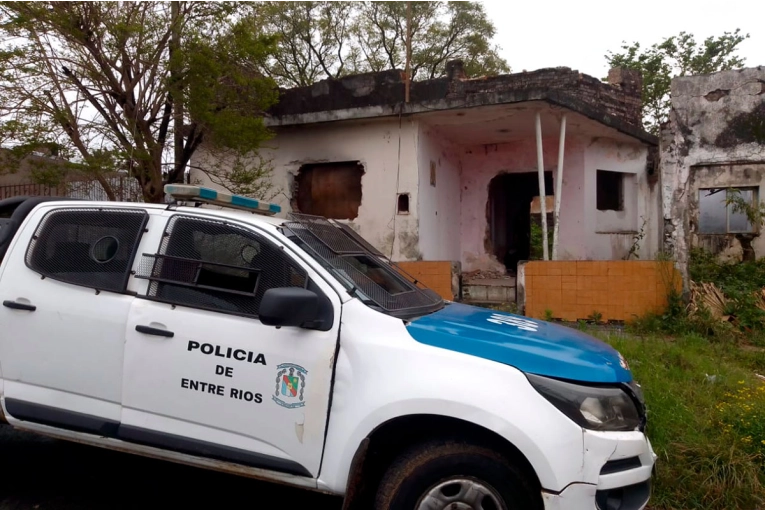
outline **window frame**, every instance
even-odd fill
[[[302,287],[316,293],[320,301],[331,302],[314,280],[309,269],[299,258],[295,257],[267,235],[250,225],[231,221],[223,218],[200,216],[183,212],[170,216],[164,226],[164,232],[155,253],[142,253],[142,263],[147,259],[154,259],[158,256],[165,256],[172,232],[168,232],[172,222],[180,218],[205,223],[212,223],[229,228],[235,231],[242,231],[255,238],[254,240],[270,247],[293,266],[299,267],[303,271],[305,283]],[[162,283],[195,289],[226,293],[255,299],[255,294],[261,286],[261,269],[257,269],[258,276],[252,294],[229,289],[201,286],[188,286],[161,278],[151,277],[152,270],[149,271],[150,278],[137,273],[135,277],[149,282],[144,292],[138,298],[174,306],[245,318],[259,321],[259,313],[249,313],[240,309],[233,311],[200,304],[194,304],[172,300],[159,296],[150,295],[152,282]],[[212,265],[234,269],[243,269],[239,267],[202,260],[190,259],[185,259],[192,263],[202,265]],[[169,256],[178,259],[182,257]]]
[[[365,166],[360,160],[340,160],[316,163],[306,163],[301,165],[294,179],[292,193],[293,209],[304,214],[317,215],[342,221],[352,221],[358,218],[364,199],[364,191],[363,186],[364,178],[367,173]],[[340,217],[321,207],[317,206],[314,202],[314,180],[320,181],[326,177],[328,171],[349,171],[353,178],[348,188],[344,190],[345,194],[355,196],[358,192],[358,203],[349,201],[346,203],[350,206],[351,214],[347,217]],[[305,203],[306,198],[311,204]]]
[[[596,205],[596,210],[604,212],[610,211],[619,212],[625,211],[625,175],[633,175],[628,173],[610,170],[598,169],[596,171],[596,183],[595,181],[596,195],[595,199]],[[617,176],[619,181],[618,186],[618,208],[605,208],[601,209],[600,204],[598,199],[600,187],[598,178],[601,173]]]
[[[45,212],[39,222],[35,227],[32,235],[27,245],[24,256],[24,261],[27,268],[43,278],[82,288],[92,289],[98,292],[109,292],[114,294],[135,295],[135,292],[128,290],[128,285],[133,272],[133,267],[149,221],[149,214],[145,209],[139,208],[117,207],[89,207],[86,205],[78,207],[57,207]],[[40,237],[48,221],[57,214],[74,214],[83,212],[108,213],[123,213],[141,218],[141,222],[137,231],[137,235],[126,260],[126,268],[122,275],[122,279],[118,289],[108,288],[98,285],[89,285],[65,279],[36,268],[33,263],[38,246],[44,246],[39,243]],[[89,247],[89,254],[95,263],[104,264],[111,262],[100,262],[92,257],[94,245]]]
[[[697,224],[697,235],[712,236],[716,235],[721,236],[725,235],[748,234],[757,234],[759,231],[759,225],[751,224],[747,217],[747,224],[751,226],[749,230],[732,230],[730,224],[731,214],[743,214],[741,213],[733,213],[731,204],[725,205],[725,232],[702,232],[701,227],[701,217],[702,213],[701,204],[701,194],[706,191],[725,190],[725,196],[722,202],[727,201],[729,193],[733,190],[737,190],[741,192],[748,191],[752,191],[750,206],[759,202],[759,187],[755,186],[717,186],[715,187],[699,187],[697,198],[698,207]]]

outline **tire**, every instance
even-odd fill
[[[375,510],[427,510],[439,508],[486,510],[532,510],[541,508],[541,495],[535,491],[516,468],[497,452],[485,447],[453,441],[432,441],[415,447],[401,455],[392,463],[383,476],[376,495]],[[455,502],[462,502],[462,505],[452,506]]]

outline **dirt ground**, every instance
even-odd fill
[[[228,510],[281,507],[332,510],[341,509],[341,500],[329,496],[204,470],[83,445],[59,441],[14,431],[4,424],[0,429],[0,458],[2,462],[0,489],[0,510],[66,510],[182,508],[224,508]]]

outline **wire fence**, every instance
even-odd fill
[[[85,200],[104,201],[109,201],[108,196],[104,188],[98,181],[93,180],[91,181],[77,181],[67,183],[67,197]],[[117,201],[132,202],[143,202],[143,197],[141,188],[135,179],[127,177],[114,177],[105,179],[113,191]]]
[[[74,181],[55,186],[51,186],[43,184],[24,184],[4,185],[0,186],[0,199],[22,196],[56,196],[95,201],[109,201],[105,188],[97,181]],[[117,201],[132,202],[143,202],[143,197],[141,187],[135,179],[127,177],[114,177],[105,179],[113,191]]]
[[[66,196],[66,189],[61,187],[43,185],[41,184],[17,184],[15,185],[10,185],[0,186],[0,199],[4,199],[21,196]]]

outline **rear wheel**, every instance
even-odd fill
[[[485,447],[451,441],[435,441],[419,445],[403,454],[388,468],[380,484],[376,499],[375,510],[530,510],[540,508],[540,496],[533,491],[520,472],[498,453]]]

